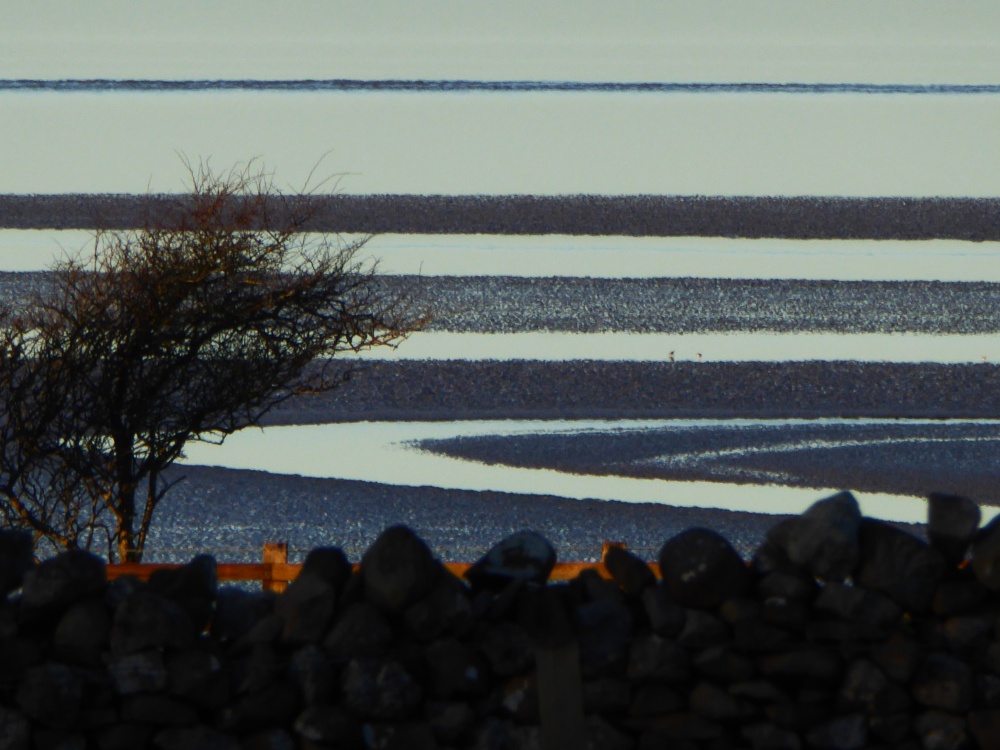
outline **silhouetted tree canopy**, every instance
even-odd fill
[[[31,298],[26,305],[0,310],[0,512],[7,524],[24,528],[64,549],[107,543],[109,559],[140,561],[156,507],[170,489],[162,476],[190,440],[219,440],[245,426],[256,424],[273,406],[297,394],[331,389],[343,382],[345,370],[331,361],[335,353],[393,344],[424,322],[411,312],[404,297],[389,293],[378,281],[373,264],[358,260],[363,242],[300,232],[309,215],[309,195],[284,196],[274,190],[270,176],[251,165],[218,174],[204,164],[191,170],[191,195],[174,214],[152,216],[141,230],[98,232],[91,252],[55,264],[50,289]]]

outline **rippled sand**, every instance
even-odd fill
[[[174,471],[187,477],[160,507],[150,542],[155,559],[185,559],[200,551],[212,551],[220,560],[257,561],[264,541],[289,541],[294,559],[315,546],[338,545],[355,558],[385,527],[402,522],[413,527],[444,560],[475,560],[502,537],[528,527],[546,535],[556,547],[561,560],[598,560],[602,541],[624,541],[641,556],[654,560],[665,539],[691,526],[708,526],[720,532],[745,556],[749,556],[772,524],[782,517],[720,510],[587,500],[575,500],[544,496],[397,486],[361,482],[276,475],[258,472],[186,466]]]
[[[847,487],[860,492],[921,496],[934,491],[968,496],[983,504],[1000,505],[1000,488],[995,480],[1000,470],[1000,425],[946,422],[930,423],[742,425],[720,427],[545,435],[476,436],[424,442],[421,447],[456,457],[493,464],[553,469],[572,473],[741,484],[769,484],[805,488]]]

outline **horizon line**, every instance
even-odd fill
[[[680,82],[525,80],[427,79],[315,79],[228,79],[68,78],[49,79],[9,78],[0,80],[0,91],[185,91],[218,90],[315,91],[380,91],[445,92],[488,91],[515,92],[689,93],[749,93],[828,94],[847,93],[880,94],[1000,94],[1000,84],[957,84],[941,83],[919,84],[888,83],[724,82]]]

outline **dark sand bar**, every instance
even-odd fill
[[[539,331],[578,333],[628,332],[637,333],[779,332],[973,334],[1000,333],[1000,282],[885,281],[839,281],[817,280],[668,278],[612,279],[560,277],[534,278],[494,276],[387,276],[380,277],[391,294],[408,294],[415,310],[431,310],[432,317],[426,330],[468,333],[509,333]],[[35,291],[45,291],[50,278],[46,272],[0,272],[0,301],[15,303]]]
[[[762,541],[768,529],[786,516],[706,508],[670,506],[668,489],[661,504],[568,499],[552,496],[405,486],[185,465],[171,470],[173,478],[184,477],[160,508],[153,530],[153,561],[186,561],[196,552],[213,551],[220,560],[257,562],[263,542],[286,541],[290,546],[292,559],[299,560],[312,547],[334,544],[341,547],[355,560],[386,526],[402,523],[414,528],[444,560],[473,561],[501,538],[526,528],[537,530],[553,542],[562,561],[599,560],[602,541],[626,540],[631,549],[646,559],[654,559],[664,540],[692,526],[709,526],[724,535],[747,559]]]
[[[488,435],[424,441],[421,446],[447,455],[490,464],[551,469],[575,474],[620,476],[677,481],[699,481],[814,488],[849,487],[858,492],[921,496],[933,491],[975,498],[981,504],[1000,505],[1000,487],[995,480],[1000,469],[999,436],[996,423],[898,421],[829,423],[807,421],[788,423],[719,423],[714,426],[663,427],[609,432],[581,432],[551,435]]]
[[[770,418],[873,417],[890,418],[1000,418],[1000,366],[993,364],[950,365],[923,363],[870,363],[835,361],[761,363],[707,362],[627,362],[580,360],[561,362],[527,361],[370,361],[351,365],[350,380],[340,388],[322,395],[298,397],[268,414],[267,424],[307,424],[369,420],[550,419]]]
[[[339,195],[310,197],[312,220],[306,228],[316,231],[435,234],[550,234],[648,236],[709,236],[755,238],[830,239],[951,239],[977,241],[1000,240],[999,198],[809,197],[635,196],[570,195],[566,196],[496,195],[437,196],[431,195]],[[184,197],[176,195],[125,195],[69,194],[65,195],[0,195],[0,228],[45,229],[141,228],[150,217],[174,214]]]
[[[858,281],[682,278],[616,279],[556,277],[536,278],[491,276],[469,277],[439,277],[387,276],[384,281],[398,291],[411,293],[415,306],[434,312],[428,329],[472,333],[506,333],[528,331],[671,333],[750,331],[771,332],[894,333],[973,334],[1000,332],[1000,283],[986,282],[897,281]],[[3,291],[3,274],[0,274],[0,295]]]

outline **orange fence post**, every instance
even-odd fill
[[[275,574],[275,566],[287,564],[288,554],[288,542],[265,542],[262,551],[262,562],[265,567],[264,575],[262,579],[262,587],[264,591],[271,591],[277,593],[281,593],[285,591],[288,585],[286,580],[279,579]]]

